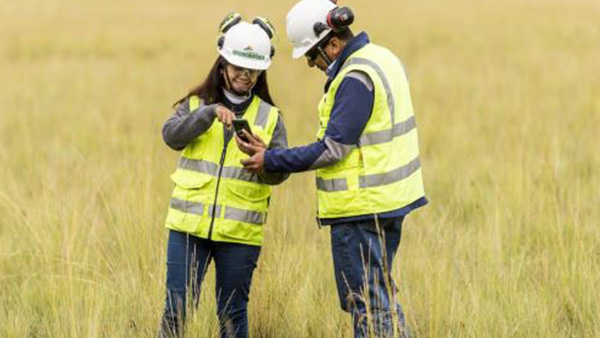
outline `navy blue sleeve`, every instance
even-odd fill
[[[266,151],[264,161],[265,169],[269,171],[292,172],[301,172],[334,164],[344,158],[352,149],[357,143],[370,117],[374,101],[374,89],[364,82],[354,77],[347,76],[341,83],[336,93],[335,102],[325,134],[324,139],[305,146],[286,149],[275,149]]]
[[[307,145],[293,148],[283,149],[273,149],[265,151],[264,166],[267,171],[290,172],[299,172],[306,171],[310,168],[311,164],[317,160],[325,151],[327,149],[323,141],[318,141]]]
[[[347,76],[342,82],[339,87],[335,97],[335,102],[325,134],[327,136],[339,143],[348,145],[357,144],[362,133],[371,115],[374,102],[374,92],[367,87],[363,82],[355,78]]]

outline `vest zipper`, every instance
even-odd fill
[[[228,144],[231,138],[228,139],[228,130],[225,129],[226,127],[224,126],[224,145],[220,160],[219,167],[218,177],[214,200],[212,213],[211,222],[209,229],[208,239],[211,240],[212,238],[212,233],[214,225],[217,207],[217,202],[220,184],[221,177]]]

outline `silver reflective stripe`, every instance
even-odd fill
[[[265,128],[268,121],[269,113],[272,108],[272,106],[262,100],[261,99],[258,111],[254,124],[260,126],[264,129]]]
[[[191,159],[185,157],[181,157],[179,163],[179,168],[208,174],[214,176],[218,175],[218,169],[220,167],[216,164],[208,161]]]
[[[345,78],[352,78],[357,80],[364,84],[368,91],[372,92],[374,88],[374,85],[372,81],[368,76],[367,74],[362,71],[351,71],[345,75]]]
[[[324,152],[313,163],[310,167],[310,169],[322,168],[336,163],[338,162],[348,155],[352,150],[356,148],[356,145],[346,145],[335,141],[329,137],[325,135],[324,140],[326,147]]]
[[[228,178],[240,180],[250,182],[258,182],[258,176],[246,170],[242,170],[241,168],[233,167],[223,167],[222,175],[220,175],[224,178]]]
[[[362,135],[360,139],[360,146],[376,145],[392,141],[396,137],[404,135],[416,128],[416,124],[414,116],[412,116],[407,120],[399,123],[393,126],[392,131],[388,129],[382,131],[374,132]]]
[[[214,211],[214,214],[217,219],[218,218],[221,216],[221,206],[217,204],[215,209],[215,205],[210,205],[209,208],[209,216],[213,217],[212,216]]]
[[[347,181],[345,178],[333,179],[329,180],[325,180],[319,177],[317,177],[317,189],[322,191],[331,192],[344,191],[348,190]]]
[[[258,212],[239,209],[225,206],[225,219],[240,221],[248,223],[262,225],[265,221],[266,217],[265,213]],[[171,208],[182,212],[195,214],[199,215],[203,215],[204,205],[200,203],[183,200],[172,197],[170,206]],[[221,216],[222,206],[218,205],[216,207],[213,205],[209,205],[208,215],[212,217],[214,211],[215,218],[220,218]]]
[[[265,213],[258,212],[239,209],[227,206],[226,205],[224,218],[226,219],[244,222],[258,225],[262,225],[265,221],[266,215]]]
[[[388,80],[380,66],[374,62],[368,59],[355,57],[350,59],[344,63],[342,70],[349,66],[356,64],[362,65],[366,65],[374,69],[380,78],[382,82],[386,92],[388,106],[390,110],[391,125],[393,126],[395,123],[395,105],[394,98],[392,92],[391,87]]]
[[[406,165],[386,173],[363,176],[359,177],[359,184],[360,188],[376,187],[380,186],[394,183],[405,179],[415,172],[421,167],[419,157],[417,157]]]
[[[359,177],[359,188],[367,188],[380,186],[394,183],[405,179],[414,173],[421,167],[419,158],[417,157],[406,165],[392,171],[386,173],[363,176]],[[330,192],[343,191],[348,191],[347,180],[344,178],[327,180],[317,177],[317,186],[318,190]]]
[[[203,215],[204,207],[204,205],[200,203],[192,202],[175,198],[171,199],[170,207],[173,209],[183,212],[187,213],[191,213],[199,215]]]
[[[191,159],[183,157],[181,157],[179,163],[179,168],[203,173],[213,176],[218,177],[219,167],[217,164],[208,161]],[[259,182],[258,176],[242,168],[234,167],[223,167],[223,170],[221,176],[225,178],[235,179],[250,182]]]

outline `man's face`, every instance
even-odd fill
[[[314,48],[315,50],[315,54],[313,55],[306,54],[307,61],[307,65],[311,68],[315,67],[315,66],[320,70],[324,72],[325,72],[327,68],[327,64],[319,52],[318,52],[316,48]]]
[[[307,59],[307,65],[311,68],[316,67],[323,72],[326,72],[328,65],[327,63],[321,54],[318,49],[321,45],[321,50],[333,61],[338,55],[332,55],[330,46],[333,39],[332,39],[323,44],[319,44],[310,49],[305,55]]]

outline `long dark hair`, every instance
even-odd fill
[[[202,83],[193,89],[185,96],[175,103],[174,106],[184,101],[191,96],[198,96],[207,104],[221,103],[224,102],[224,95],[222,89],[224,86],[223,72],[227,62],[220,54],[212,67],[203,83]],[[263,71],[259,76],[252,92],[264,101],[275,107],[275,105],[270,95],[267,78],[267,71]]]

